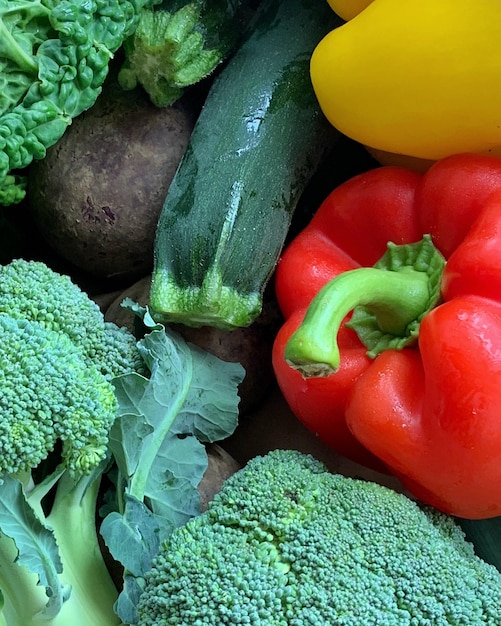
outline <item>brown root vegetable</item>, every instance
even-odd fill
[[[114,323],[121,327],[126,327],[129,331],[134,332],[134,322],[135,316],[131,311],[126,308],[122,307],[121,303],[127,298],[132,300],[142,306],[146,306],[148,304],[151,281],[151,275],[148,275],[135,282],[131,286],[117,294],[105,311],[105,319]]]
[[[225,361],[241,363],[247,373],[239,387],[240,403],[240,415],[245,415],[256,408],[264,399],[274,380],[271,358],[272,343],[281,320],[275,300],[265,296],[263,310],[254,323],[250,326],[229,331],[206,326],[198,328],[189,327],[179,324],[170,324],[171,328],[180,334],[188,341]],[[143,306],[148,303],[150,284],[150,275],[137,282],[121,294],[106,310],[105,318],[134,332],[134,314],[120,306],[124,299],[129,298]]]
[[[219,492],[225,481],[232,475],[241,468],[241,465],[227,452],[218,444],[210,444],[207,446],[208,466],[198,487],[198,491],[200,495],[201,505],[201,511],[206,510],[208,504],[213,498],[215,494]]]
[[[156,108],[141,90],[124,92],[111,78],[93,108],[77,117],[59,142],[47,151],[46,159],[34,162],[30,170],[27,199],[36,226],[45,242],[64,259],[80,269],[100,277],[139,277],[150,271],[153,260],[153,242],[158,219],[169,185],[186,148],[193,127],[195,114],[182,102],[170,107]]]
[[[108,292],[95,294],[91,296],[96,303],[104,314],[115,300],[121,295],[122,291],[121,289]],[[120,325],[125,325],[124,323]]]

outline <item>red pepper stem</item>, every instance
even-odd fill
[[[370,267],[351,270],[339,275],[321,289],[311,303],[301,325],[290,338],[285,349],[285,359],[291,367],[299,370],[305,377],[316,376],[326,376],[336,371],[340,364],[340,354],[337,342],[337,333],[345,317],[356,307],[360,305],[364,306],[375,315],[380,330],[384,333],[397,336],[405,333],[407,326],[420,317],[427,308],[430,300],[429,277],[425,272],[406,267],[398,271],[389,271]]]

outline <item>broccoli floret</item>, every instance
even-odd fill
[[[117,626],[120,621],[113,609],[118,593],[103,559],[97,535],[96,520],[97,499],[102,477],[110,465],[109,432],[118,415],[118,404],[114,384],[115,375],[134,373],[142,361],[133,334],[105,321],[97,305],[66,276],[58,274],[41,262],[16,260],[0,268],[0,558],[0,624],[10,626],[89,624],[96,626]]]
[[[71,280],[69,276],[57,273],[42,262],[16,259],[10,263],[0,267],[0,313],[19,319],[25,319],[36,322],[51,330],[66,334],[83,352],[87,362],[98,368],[107,379],[135,371],[142,373],[144,369],[144,363],[137,349],[135,337],[125,328],[121,328],[111,322],[107,322],[97,304]]]
[[[206,512],[174,531],[163,544],[146,579],[145,588],[138,605],[139,626],[240,626],[473,626],[501,624],[501,572],[478,558],[453,519],[433,509],[422,507],[404,495],[375,483],[330,473],[322,463],[300,452],[278,450],[254,459],[227,481]]]
[[[0,324],[0,523],[0,624],[8,626],[31,626],[42,622],[48,626],[86,623],[98,626],[117,626],[118,620],[112,609],[118,594],[101,555],[96,528],[96,506],[101,478],[109,462],[108,442],[110,429],[118,415],[118,404],[113,385],[85,356],[64,332],[58,332],[36,321],[17,319],[1,313]]]
[[[53,331],[35,322],[0,315],[0,364],[0,415],[0,475],[16,473],[33,469],[53,450],[57,440],[62,441],[62,460],[71,473],[80,474],[92,471],[105,457],[107,452],[108,434],[117,414],[117,403],[113,387],[93,365],[82,358],[82,353],[65,334]]]

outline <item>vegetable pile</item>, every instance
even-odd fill
[[[139,342],[127,330],[105,320],[98,306],[66,276],[55,273],[42,262],[18,260],[0,268],[0,324],[1,332],[0,409],[2,416],[0,439],[0,582],[2,605],[0,623],[10,626],[29,626],[37,623],[109,626],[124,623],[133,624],[140,579],[150,565],[161,541],[177,526],[199,512],[198,485],[208,465],[204,444],[230,435],[237,425],[237,386],[243,376],[241,365],[226,363],[188,344],[161,326],[153,325]],[[124,569],[120,597],[104,560],[97,534],[100,506],[104,518],[98,525],[109,549]],[[109,483],[105,500],[97,497],[105,481]]]
[[[377,0],[0,0],[0,589],[0,626],[287,626],[501,625],[501,239],[501,161],[497,105],[501,67],[497,50],[497,0],[424,0],[420,3]]]

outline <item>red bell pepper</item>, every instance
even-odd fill
[[[273,346],[273,365],[278,383],[293,412],[311,431],[340,454],[365,465],[395,474],[416,497],[448,513],[473,520],[501,515],[501,158],[466,154],[450,156],[434,164],[424,175],[391,166],[377,168],[352,178],[335,189],[321,206],[308,226],[287,246],[278,265],[275,280],[277,297],[285,319]]]

